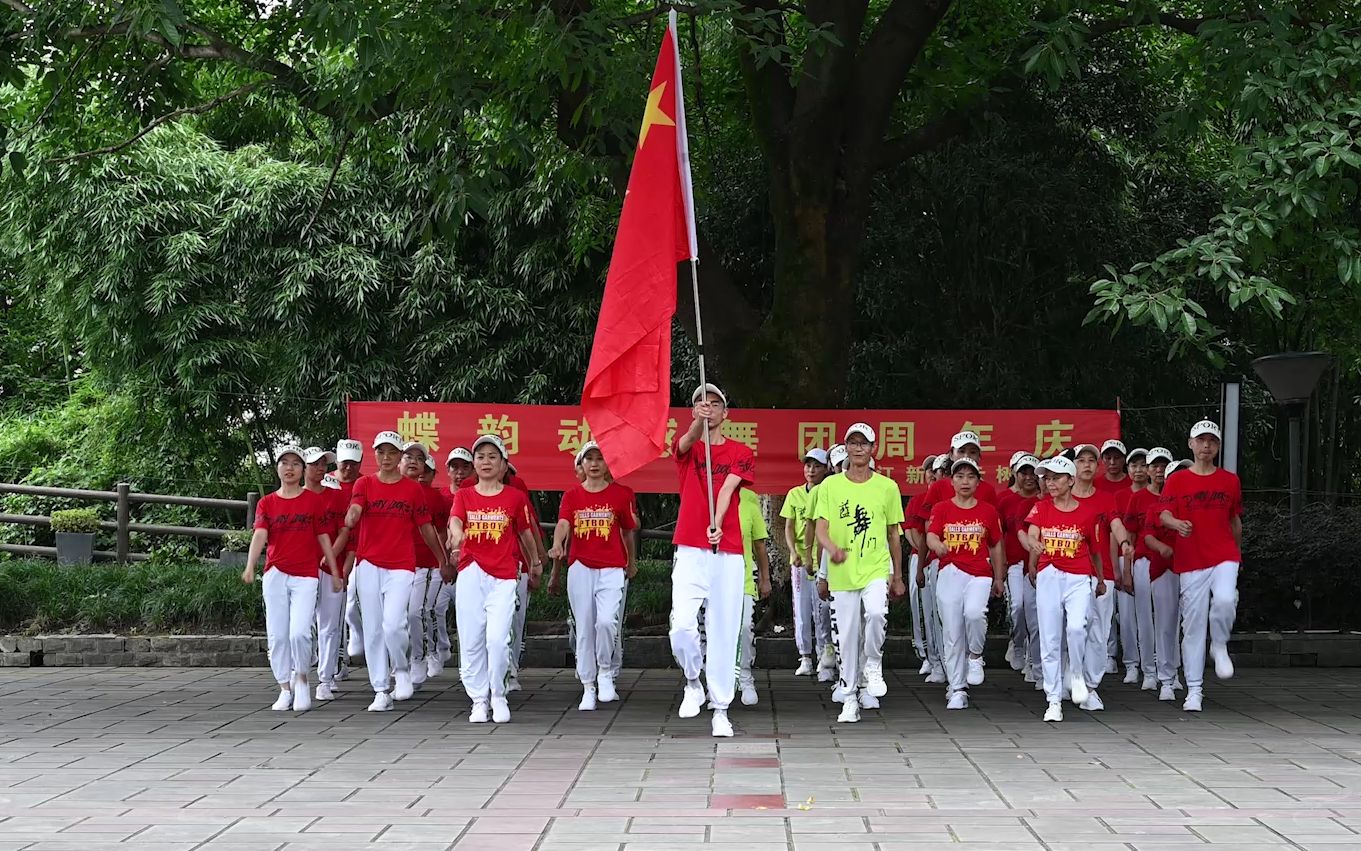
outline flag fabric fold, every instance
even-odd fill
[[[693,220],[680,71],[673,21],[665,33],[647,97],[636,150],[614,244],[582,397],[583,415],[615,478],[622,478],[657,458],[664,450],[670,397],[671,325],[676,306],[677,263],[693,258]]]

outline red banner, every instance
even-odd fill
[[[847,426],[858,421],[868,422],[877,431],[876,468],[896,481],[905,494],[923,490],[922,458],[948,450],[951,437],[963,429],[978,433],[983,445],[984,476],[993,481],[1003,481],[1011,454],[1020,449],[1044,457],[1081,442],[1100,443],[1119,434],[1119,412],[1108,410],[765,410],[734,409],[723,427],[724,435],[749,445],[757,458],[757,493],[782,494],[803,480],[801,456],[811,447],[827,448],[841,439]],[[497,433],[504,439],[518,472],[534,490],[563,491],[576,483],[572,460],[590,433],[578,407],[468,403],[351,402],[348,409],[349,437],[359,440],[367,448],[361,469],[371,473],[376,467],[369,447],[378,431],[393,430],[430,448],[439,461],[438,484],[448,484],[445,463],[448,452],[457,446],[469,447],[479,433]],[[678,477],[672,460],[665,455],[622,481],[639,492],[675,493]],[[687,428],[692,420],[689,408],[672,408],[667,437],[671,445],[677,428]]]

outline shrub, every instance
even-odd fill
[[[221,550],[224,552],[246,552],[249,548],[253,533],[247,530],[234,530],[224,535],[221,539]]]
[[[91,508],[81,508],[53,511],[51,515],[51,529],[55,532],[82,533],[88,533],[92,534],[98,532],[100,520],[96,510]]]

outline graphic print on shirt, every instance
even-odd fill
[[[467,519],[465,525],[465,535],[473,541],[490,541],[498,544],[511,525],[511,517],[502,509],[483,510],[471,509],[467,511]]]
[[[578,509],[574,511],[572,525],[574,538],[586,538],[593,535],[603,540],[608,539],[613,531],[615,520],[614,510],[607,505]]]
[[[1045,555],[1067,558],[1075,558],[1078,554],[1084,539],[1083,532],[1079,526],[1070,525],[1068,526],[1042,527],[1042,537]]]
[[[754,477],[754,457],[749,454],[745,454],[735,465],[731,462],[715,462],[713,467],[715,476],[714,483],[715,495],[730,473],[738,474],[746,481],[752,481]],[[708,488],[706,473],[707,467],[701,452],[693,462],[692,467],[696,480],[700,487]]]
[[[948,523],[944,526],[942,540],[951,552],[967,551],[972,554],[978,553],[987,533],[985,526],[979,522]]]
[[[863,557],[867,550],[873,552],[884,546],[881,535],[883,527],[875,528],[868,510],[858,502],[852,510],[848,499],[839,505],[838,512],[840,519],[847,521],[846,525],[851,531],[852,546],[858,548],[857,555]]]

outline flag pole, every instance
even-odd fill
[[[695,315],[696,338],[701,398],[707,399],[707,382],[697,269],[698,257],[692,182],[688,146],[688,133],[686,128],[681,64],[677,28],[677,11],[671,8],[667,17],[675,59],[677,146],[690,258],[690,272]],[[708,420],[706,419],[703,436],[710,530],[718,528],[712,469],[712,451]],[[711,545],[712,553],[718,553],[718,545]]]

